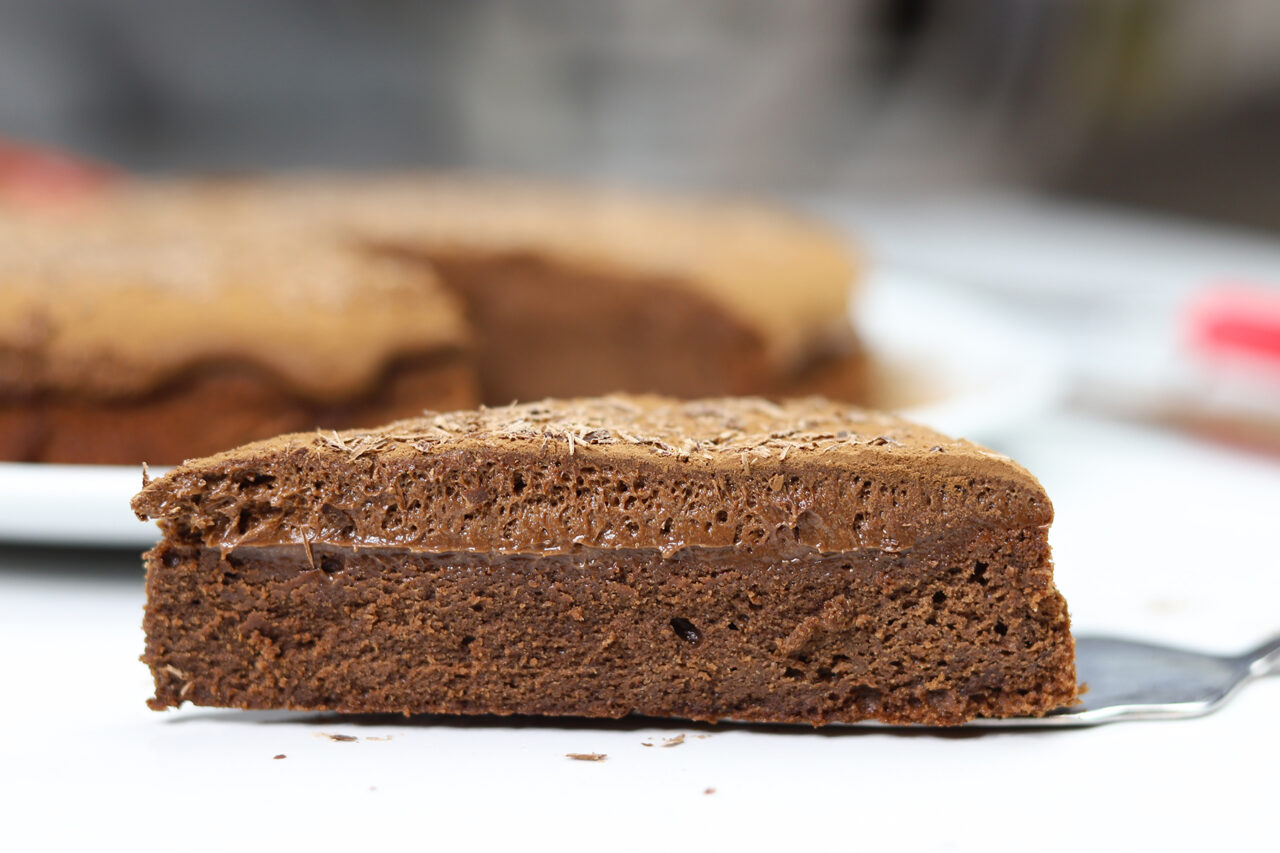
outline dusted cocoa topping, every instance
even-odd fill
[[[421,411],[423,400],[466,407],[478,399],[467,327],[460,304],[423,265],[310,240],[298,233],[260,234],[233,227],[196,231],[193,223],[99,220],[49,221],[0,219],[0,459],[56,462],[167,463],[289,430],[375,422]]]
[[[81,393],[96,399],[120,399],[166,384],[179,374],[210,364],[237,363],[260,369],[297,394],[320,400],[337,400],[366,389],[390,359],[467,346],[468,333],[457,299],[447,292],[428,268],[401,259],[367,255],[335,241],[321,241],[295,229],[262,233],[228,223],[207,227],[174,211],[174,218],[150,224],[142,217],[77,220],[0,219],[0,387],[27,392]]]
[[[148,555],[147,654],[157,684],[153,708],[191,702],[245,708],[616,716],[632,713],[686,718],[821,723],[872,719],[895,723],[955,724],[974,717],[1041,714],[1075,700],[1076,688],[1067,607],[1053,585],[1047,538],[1052,506],[1033,477],[1007,458],[887,416],[811,398],[778,404],[752,398],[687,401],[616,396],[428,415],[375,430],[294,434],[188,463],[145,486],[133,503],[140,516],[159,519],[166,539]]]

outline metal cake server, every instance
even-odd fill
[[[1076,727],[1123,721],[1180,719],[1202,716],[1220,708],[1250,680],[1280,673],[1280,635],[1238,656],[1220,656],[1109,636],[1080,635],[1076,637],[1076,661],[1079,680],[1088,687],[1079,704],[1038,718],[981,719],[968,724],[995,727]]]

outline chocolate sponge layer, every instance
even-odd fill
[[[1000,542],[984,537],[947,563],[879,552],[794,555],[785,559],[727,549],[686,549],[665,558],[653,550],[591,550],[569,555],[414,554],[400,549],[351,550],[326,546],[239,549],[223,556],[215,549],[162,545],[149,555],[148,661],[157,676],[155,707],[181,704],[371,712],[537,714],[617,717],[633,712],[651,716],[815,723],[868,719],[946,725],[978,716],[1035,715],[1070,702],[1076,694],[1065,606],[1044,569],[1026,569],[1045,547],[1043,538]]]

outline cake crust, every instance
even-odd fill
[[[297,231],[263,233],[229,220],[218,227],[179,217],[154,223],[122,213],[123,219],[57,221],[28,219],[0,226],[0,277],[0,388],[7,392],[76,394],[92,399],[121,399],[154,390],[195,367],[234,363],[258,369],[284,390],[322,401],[340,400],[369,388],[375,376],[393,359],[447,350],[465,352],[469,334],[460,304],[426,267],[390,257],[369,257],[340,244],[315,240]]]

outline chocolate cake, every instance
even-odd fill
[[[550,396],[580,396],[622,391],[662,393],[685,397],[787,392],[799,374],[858,353],[846,311],[857,268],[846,241],[824,227],[786,211],[744,202],[703,200],[631,191],[570,189],[536,182],[433,176],[343,178],[323,175],[282,177],[241,186],[241,200],[264,211],[265,219],[305,219],[355,236],[363,245],[422,260],[464,301],[474,325],[482,401],[493,406]],[[860,393],[861,373],[844,369],[840,392],[849,398]]]
[[[155,676],[154,709],[180,705],[374,712],[669,717],[820,724],[863,720],[946,725],[987,717],[1038,715],[1073,702],[1077,691],[1067,608],[1054,586],[1047,535],[1053,508],[1035,478],[1006,457],[881,414],[811,398],[777,404],[754,398],[698,400],[613,396],[430,415],[369,431],[295,433],[187,463],[146,485],[132,504],[139,517],[158,519],[165,537],[147,556],[146,661]]]
[[[655,392],[681,396],[790,393],[813,389],[851,400],[862,392],[862,361],[844,311],[855,269],[842,240],[810,222],[757,206],[459,178],[297,176],[216,181],[116,181],[66,207],[29,209],[0,206],[0,459],[55,462],[170,463],[290,430],[378,423],[432,409],[614,391]]]
[[[426,267],[388,257],[373,257],[280,228],[268,234],[226,226],[216,230],[132,215],[117,223],[92,217],[59,222],[10,221],[0,236],[0,460],[125,463],[176,461],[282,432],[332,425],[377,423],[421,411],[423,400],[461,407],[474,405],[477,393],[468,330],[461,306]]]

